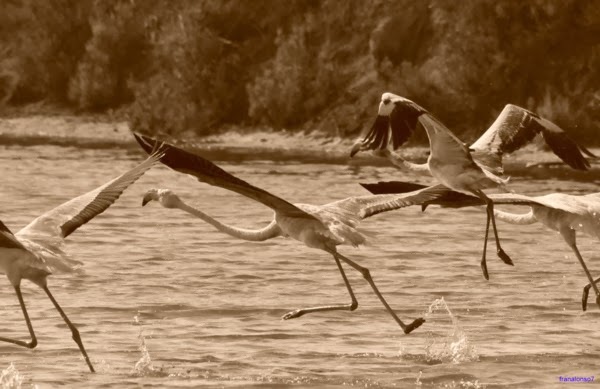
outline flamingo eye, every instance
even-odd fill
[[[384,104],[385,105],[389,104],[391,101],[391,99],[387,98],[383,100],[382,100]]]

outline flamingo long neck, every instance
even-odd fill
[[[537,218],[535,217],[532,208],[528,213],[522,214],[517,214],[494,209],[494,214],[496,218],[508,223],[512,224],[521,225],[528,225],[537,222]]]
[[[231,226],[221,223],[203,212],[188,205],[181,201],[177,207],[182,210],[191,214],[201,219],[207,223],[215,227],[216,229],[233,237],[249,241],[262,241],[270,239],[280,235],[281,232],[275,220],[265,227],[261,229],[255,230],[245,229]]]
[[[402,158],[398,153],[390,152],[387,156],[388,160],[392,162],[392,164],[398,167],[402,168],[425,175],[430,175],[429,167],[427,163],[423,164],[417,164],[406,160]]]

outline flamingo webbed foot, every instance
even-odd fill
[[[500,248],[497,250],[497,254],[500,259],[505,263],[509,265],[514,266],[514,264],[511,258],[506,254],[502,248]]]
[[[408,325],[403,329],[405,334],[408,334],[419,327],[423,324],[425,323],[425,319],[421,318],[418,318]]]

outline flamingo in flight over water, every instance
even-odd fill
[[[494,209],[494,214],[498,219],[512,224],[521,225],[533,224],[538,221],[553,230],[558,231],[575,254],[583,269],[590,283],[584,287],[582,299],[582,310],[586,310],[589,291],[592,287],[596,294],[596,302],[600,308],[600,291],[597,285],[600,279],[594,280],[583,259],[576,245],[576,232],[579,230],[590,236],[600,239],[600,193],[596,193],[578,196],[560,193],[554,193],[540,196],[528,196],[516,194],[493,194],[488,196],[497,204],[508,204],[530,206],[530,212],[523,214],[516,214]],[[402,193],[411,191],[420,190],[426,186],[412,183],[394,182],[381,182],[374,184],[360,184],[373,194],[383,194]],[[448,192],[447,194],[432,201],[422,204],[423,210],[430,204],[436,204],[446,207],[460,207],[476,205],[482,205],[481,199],[455,192]]]
[[[47,287],[47,277],[54,271],[70,272],[81,263],[70,258],[62,249],[66,237],[112,205],[128,187],[137,180],[160,159],[161,153],[152,153],[147,159],[127,172],[99,187],[85,194],[75,198],[41,215],[14,235],[5,224],[0,221],[0,273],[5,273],[16,292],[31,338],[28,342],[4,337],[0,337],[0,341],[7,342],[32,349],[37,346],[37,339],[21,293],[21,279],[27,279],[43,289],[71,331],[73,339],[77,344],[91,372],[95,371],[85,349],[78,330],[69,319]]]
[[[503,174],[502,158],[504,154],[513,152],[523,147],[537,135],[540,134],[552,151],[571,167],[577,170],[586,170],[590,169],[590,164],[582,154],[595,158],[593,153],[570,138],[567,133],[554,123],[530,111],[515,105],[507,104],[493,123],[469,148],[471,155],[476,163],[484,166],[496,174]],[[399,155],[390,151],[387,146],[391,139],[394,150],[406,142],[416,127],[416,121],[411,122],[408,115],[404,113],[403,101],[409,101],[390,93],[384,93],[380,104],[379,113],[372,127],[364,137],[357,140],[353,146],[351,155],[367,150],[373,150],[374,154],[388,158],[395,166],[412,171],[429,175],[431,174],[427,163],[417,164],[405,160]]]
[[[511,258],[505,253],[500,244],[494,214],[494,205],[492,200],[484,193],[482,189],[493,188],[505,189],[508,180],[503,179],[494,174],[493,168],[475,161],[468,147],[438,120],[423,108],[408,99],[389,93],[384,93],[379,108],[379,112],[372,127],[363,140],[356,143],[351,150],[351,157],[360,150],[371,149],[387,149],[390,129],[392,133],[392,141],[395,148],[401,146],[415,129],[418,122],[422,124],[426,131],[430,144],[430,153],[427,163],[427,167],[432,176],[448,188],[463,193],[475,195],[485,203],[487,208],[487,217],[481,266],[485,279],[489,279],[486,260],[486,255],[490,221],[492,225],[496,244],[498,257],[506,264],[513,265]]]
[[[407,335],[425,322],[421,317],[408,324],[400,320],[379,291],[368,270],[338,252],[337,246],[343,244],[360,245],[366,242],[366,238],[356,227],[362,219],[384,212],[412,205],[419,205],[426,201],[435,199],[449,190],[441,185],[425,188],[421,190],[400,195],[371,195],[348,198],[320,206],[305,204],[293,204],[260,188],[254,186],[228,173],[208,160],[166,143],[161,150],[166,154],[160,161],[174,170],[196,177],[199,181],[236,192],[263,204],[275,211],[274,220],[264,228],[256,230],[243,229],[223,224],[203,212],[188,205],[170,190],[162,189],[151,189],[144,195],[142,205],[154,200],[167,208],[178,208],[203,220],[218,230],[236,238],[252,241],[262,241],[280,236],[290,237],[303,243],[308,247],[320,249],[332,255],[340,272],[351,299],[352,303],[305,308],[292,311],[282,316],[284,320],[296,318],[308,313],[339,310],[356,310],[358,303],[340,262],[342,261],[362,274],[386,309]],[[158,141],[142,135],[134,134],[142,147],[149,152],[156,147]]]

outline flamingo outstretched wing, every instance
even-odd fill
[[[41,215],[15,234],[19,239],[36,240],[52,238],[64,239],[81,226],[89,221],[112,205],[130,185],[136,181],[161,158],[162,152],[154,152],[147,159],[130,170],[101,186],[87,193],[77,197]]]
[[[379,194],[362,196],[351,197],[324,205],[321,208],[330,212],[344,215],[356,225],[360,220],[382,213],[414,205],[420,205],[427,202],[433,201],[438,198],[445,196],[451,190],[440,184],[420,188],[419,189],[404,193]]]
[[[503,110],[486,132],[468,148],[464,143],[424,108],[405,98],[387,92],[382,95],[378,116],[369,131],[352,146],[351,156],[360,151],[369,150],[386,149],[391,141],[394,150],[406,142],[414,131],[418,122],[435,131],[437,141],[441,145],[435,152],[450,152],[464,155],[466,149],[474,161],[480,166],[496,174],[503,173],[502,159],[503,153],[510,153],[521,148],[533,139],[537,134],[541,134],[546,143],[558,157],[575,170],[588,170],[591,166],[583,154],[596,158],[596,156],[583,146],[578,144],[562,129],[554,123],[524,108],[508,103]],[[437,146],[432,144],[432,148]]]
[[[210,161],[196,154],[184,150],[168,143],[164,143],[161,149],[164,153],[161,162],[176,171],[193,176],[202,182],[236,192],[259,202],[279,213],[294,217],[314,219],[314,217],[301,209],[285,200],[262,189],[252,185],[232,175],[219,167]],[[152,138],[142,135],[134,133],[135,138],[143,149],[149,152],[155,148],[160,142]]]
[[[600,196],[597,194],[591,194],[580,196],[572,195],[561,193],[555,193],[539,196],[530,196],[513,193],[488,194],[488,197],[497,205],[518,205],[529,206],[536,205],[559,210],[573,214],[584,216],[588,215],[594,212],[600,213]],[[423,201],[421,205],[425,207],[429,205],[439,205],[443,207],[452,207],[456,208],[485,205],[483,201],[477,197],[449,190],[430,200]],[[395,181],[364,184],[359,184],[372,193],[377,194],[404,193],[408,192],[412,193],[416,190],[428,188],[426,186],[418,184]]]
[[[579,145],[562,129],[552,122],[524,108],[508,103],[487,131],[470,146],[475,159],[497,158],[496,164],[502,165],[502,154],[516,151],[531,141],[536,135],[541,134],[546,143],[554,153],[573,169],[586,170],[591,166],[582,153],[595,157],[591,152],[584,147]]]
[[[34,255],[36,259],[30,265],[50,271],[71,271],[80,266],[81,262],[75,260],[62,251],[62,247],[64,243],[64,239],[81,226],[89,221],[112,205],[128,187],[141,177],[144,173],[160,160],[162,154],[156,151],[144,161],[132,169],[101,186],[93,190],[64,203],[40,216],[16,233],[15,236],[23,247]]]
[[[395,150],[405,143],[410,137],[415,130],[420,116],[428,113],[425,109],[412,101],[402,97],[386,92],[382,96],[378,114],[370,129],[356,141],[352,148],[350,155],[351,157],[360,151],[382,149],[387,148],[390,139]]]
[[[396,149],[405,143],[414,132],[418,122],[435,135],[435,141],[431,141],[432,152],[444,159],[450,159],[468,165],[474,164],[467,146],[442,123],[422,107],[408,99],[386,92],[382,96],[378,115],[371,129],[360,139],[355,142],[350,153],[351,157],[360,151],[369,150],[386,149],[391,141],[394,149]]]

